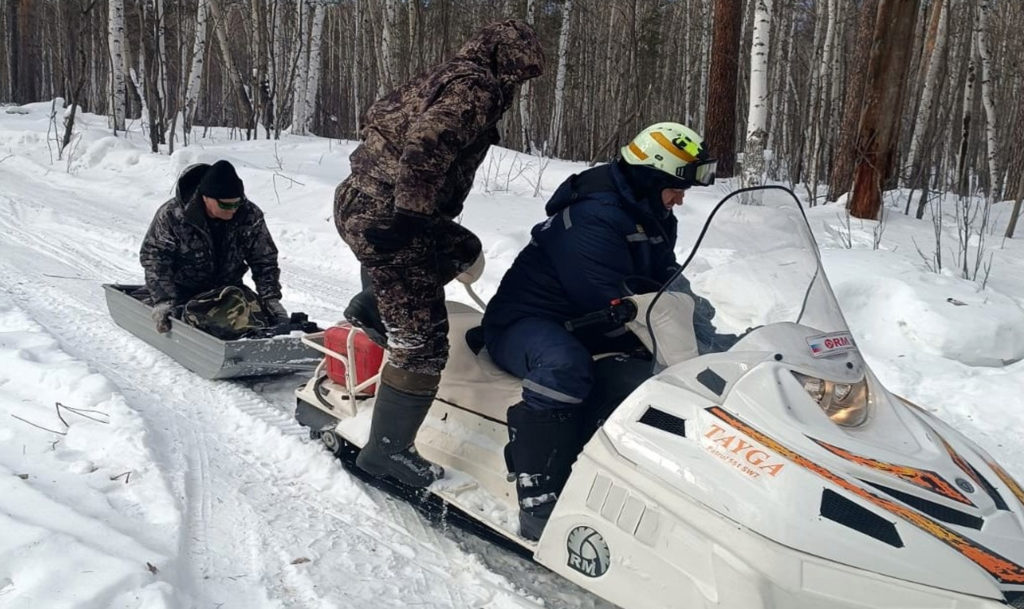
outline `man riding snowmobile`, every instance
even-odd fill
[[[644,129],[624,148],[618,161],[576,174],[560,185],[546,206],[547,219],[533,228],[530,242],[513,263],[487,307],[483,322],[487,351],[496,364],[523,380],[522,401],[508,409],[509,441],[505,456],[515,476],[520,510],[520,534],[537,540],[570,473],[571,466],[586,439],[584,416],[595,407],[594,354],[629,351],[640,345],[618,319],[571,332],[565,322],[608,308],[612,302],[630,294],[625,284],[639,280],[658,287],[679,268],[674,253],[678,223],[671,210],[682,203],[687,188],[713,184],[716,164],[703,147],[703,138],[684,125],[664,121]],[[725,350],[737,340],[737,336],[718,334],[711,322],[715,311],[708,301],[692,294],[696,305],[694,321],[700,353]],[[646,377],[633,379],[634,387]]]

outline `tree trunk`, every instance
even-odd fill
[[[521,85],[519,100],[519,107],[521,130],[522,145],[528,153],[535,153],[535,147],[532,118],[532,88],[531,81],[528,80]],[[527,0],[525,21],[533,26],[535,17],[536,0]]]
[[[308,81],[305,86],[304,112],[305,122],[303,126],[303,132],[308,133],[309,127],[316,110],[316,104],[318,97],[320,82],[322,55],[323,30],[325,15],[325,7],[323,2],[318,2],[315,8],[311,28],[311,33],[309,47],[309,56]]]
[[[204,68],[207,34],[207,0],[198,0],[196,14],[195,34],[192,47],[192,56],[187,81],[183,117],[183,131],[186,145],[195,118],[200,87]]]
[[[968,45],[968,54],[967,72],[964,85],[962,106],[961,129],[956,165],[956,190],[961,195],[966,197],[969,193],[969,185],[968,156],[974,101],[975,97],[976,69],[975,54],[977,38],[972,36]]]
[[[306,135],[306,91],[309,69],[309,60],[308,35],[305,29],[305,24],[307,20],[303,14],[309,12],[306,2],[300,0],[298,7],[300,16],[299,21],[301,25],[297,32],[298,36],[296,41],[298,56],[297,74],[292,90],[292,104],[291,133],[295,135]]]
[[[741,2],[737,0],[714,0],[714,26],[708,87],[708,96],[705,138],[709,150],[718,160],[717,174],[722,177],[731,177],[735,175],[736,152],[736,104],[739,68],[738,64],[742,18]]]
[[[931,22],[934,27],[930,27],[922,57],[922,66],[927,65],[922,87],[921,99],[912,133],[912,138],[908,154],[908,167],[906,185],[912,188],[921,188],[926,175],[921,158],[933,109],[933,105],[946,46],[949,16],[949,9],[945,6],[947,0],[934,0]]]
[[[239,110],[244,115],[240,122],[249,135],[256,126],[256,120],[255,107],[249,92],[236,68],[230,50],[229,41],[225,31],[226,23],[219,8],[218,0],[207,0],[208,9],[213,20],[214,32],[217,40],[224,71],[230,80],[235,91]]]
[[[906,81],[905,74],[909,61],[918,6],[916,0],[880,0],[866,78],[865,95],[858,132],[853,192],[848,205],[851,216],[863,219],[877,219],[881,206],[882,189],[888,164],[898,143],[901,104]]]
[[[555,82],[554,103],[549,134],[550,145],[548,154],[557,156],[561,151],[561,136],[563,124],[563,120],[565,89],[565,82],[570,36],[571,17],[573,0],[564,0],[562,8],[562,21],[558,49],[558,61]]]
[[[108,0],[108,46],[111,65],[111,75],[109,92],[110,106],[110,114],[107,125],[116,132],[125,130],[125,116],[124,37],[125,25],[123,0]]]
[[[992,65],[988,28],[990,7],[990,0],[979,0],[975,35],[977,40],[977,45],[981,68],[981,94],[986,117],[986,136],[987,152],[986,157],[989,173],[989,191],[990,201],[1001,200],[1001,187],[999,177],[998,135],[996,107],[993,102]]]
[[[833,62],[833,52],[836,31],[838,5],[836,0],[829,0],[827,7],[827,19],[821,58],[818,71],[816,100],[812,105],[811,119],[813,123],[813,136],[810,154],[810,165],[808,173],[808,180],[810,188],[810,205],[814,206],[817,202],[820,162],[822,154],[822,143],[824,139],[826,112],[830,107],[829,99],[830,89],[827,84]]]
[[[761,185],[764,179],[765,151],[768,137],[767,122],[770,99],[768,87],[768,54],[770,47],[770,33],[772,0],[755,0],[755,11],[750,58],[750,79],[749,104],[742,175],[743,187],[751,187]]]

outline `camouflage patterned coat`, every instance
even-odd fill
[[[207,164],[198,164],[187,169],[178,180],[175,197],[165,203],[157,210],[141,246],[140,260],[145,272],[145,281],[152,303],[167,302],[181,305],[200,292],[227,285],[242,285],[243,277],[251,266],[253,280],[259,295],[263,300],[281,298],[277,249],[267,227],[261,210],[251,202],[246,202],[229,222],[220,221],[217,240],[213,235],[202,199],[196,191]]]
[[[522,22],[511,20],[486,26],[463,45],[453,58],[395,90],[372,105],[365,114],[362,143],[350,156],[352,172],[346,183],[381,201],[380,218],[390,217],[396,208],[415,215],[453,218],[461,212],[463,203],[472,185],[475,172],[490,146],[500,141],[496,124],[513,102],[517,85],[541,74],[544,56],[535,32]]]

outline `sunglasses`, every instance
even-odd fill
[[[233,200],[225,200],[217,199],[217,205],[221,210],[230,211],[236,210],[244,204],[248,200],[244,197],[240,197]]]

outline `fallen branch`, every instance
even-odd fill
[[[67,435],[67,431],[59,431],[48,428],[37,424],[32,422],[13,414],[11,414],[12,417],[23,422],[32,426],[48,432],[63,436]]]

